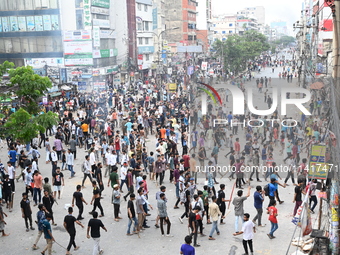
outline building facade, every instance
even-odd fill
[[[152,0],[136,0],[136,13],[137,35],[138,67],[139,73],[140,71],[144,75],[148,75],[149,70],[151,70],[154,59],[154,54],[155,50],[153,28],[153,5]]]

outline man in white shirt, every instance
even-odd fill
[[[128,167],[127,161],[126,163],[125,161],[121,167],[120,172],[121,185],[120,183],[120,192],[122,192],[123,194],[122,188],[124,183],[125,183],[127,188],[128,188],[127,179],[126,179]]]
[[[73,169],[74,161],[74,154],[72,153],[70,149],[68,149],[68,153],[66,155],[66,163],[68,167],[68,169],[71,173],[70,179],[74,177],[75,173]]]
[[[243,234],[243,244],[245,252],[245,254],[249,254],[247,244],[249,245],[250,253],[251,254],[253,254],[253,245],[252,240],[254,236],[254,233],[256,233],[255,224],[251,221],[249,220],[250,216],[248,213],[245,213],[243,217],[244,221],[244,222],[242,226],[242,230],[243,231],[232,234],[235,236]]]

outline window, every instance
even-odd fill
[[[138,3],[137,6],[137,8],[140,12],[142,9],[142,4]]]
[[[76,0],[75,3],[75,7],[78,8],[83,8],[83,0]]]
[[[145,43],[146,45],[149,44],[149,38],[145,38]]]
[[[146,61],[149,61],[150,59],[150,54],[146,54],[145,57]]]
[[[222,34],[226,34],[226,31],[222,31]]]
[[[144,5],[144,11],[147,12],[148,10],[148,5]]]
[[[234,32],[231,30],[229,30],[229,34],[232,34]]]
[[[147,21],[142,22],[144,23],[144,31],[149,31],[149,22]]]
[[[141,37],[139,37],[138,40],[139,45],[143,45],[143,38]]]
[[[142,31],[143,29],[143,23],[138,22],[137,25],[137,29],[138,31]]]
[[[83,14],[84,13],[83,10],[76,10],[76,30],[80,30],[84,29],[84,25]]]
[[[233,23],[229,23],[229,27],[232,27],[233,25]]]

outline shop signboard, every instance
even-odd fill
[[[95,6],[109,9],[110,7],[110,0],[92,0],[92,6]]]
[[[82,54],[92,54],[92,42],[90,41],[75,41],[71,42],[67,41],[69,42],[64,42],[64,53],[65,55]]]
[[[92,40],[91,31],[89,30],[76,30],[74,31],[64,31],[64,41],[81,41]]]
[[[91,66],[93,65],[93,61],[92,54],[88,54],[84,55],[66,55],[64,56],[65,66]]]
[[[322,179],[326,179],[327,177],[328,171],[332,165],[325,162],[326,149],[326,145],[313,145],[311,150],[309,166],[308,167],[308,174],[309,178]]]

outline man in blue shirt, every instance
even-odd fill
[[[264,191],[263,191],[261,186],[257,186],[256,189],[256,191],[254,193],[254,206],[257,211],[257,215],[252,220],[255,224],[257,219],[258,221],[258,226],[264,226],[266,225],[262,225],[261,220],[262,220],[263,208],[264,195]]]
[[[182,244],[180,251],[180,254],[187,255],[195,255],[195,249],[192,245],[191,247],[192,240],[192,236],[189,235],[185,237],[185,244]]]
[[[45,215],[46,218],[42,221],[42,225],[44,233],[44,236],[46,240],[47,244],[43,251],[40,253],[43,255],[45,255],[46,250],[48,250],[48,255],[52,255],[52,247],[53,243],[55,240],[52,234],[52,231],[50,221],[52,219],[52,215],[49,213]]]
[[[15,167],[15,164],[17,160],[16,156],[17,154],[14,148],[15,147],[11,147],[9,152],[8,152],[10,160],[8,161],[10,161],[12,166]]]

